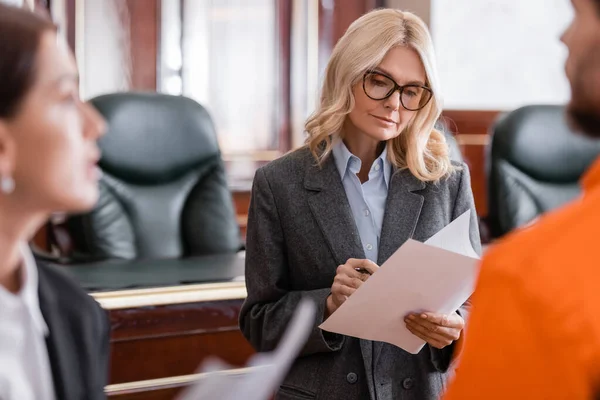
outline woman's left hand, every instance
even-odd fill
[[[406,326],[409,331],[418,337],[424,340],[431,346],[438,349],[442,349],[460,338],[462,330],[464,329],[465,323],[463,318],[455,312],[450,315],[429,313],[414,314],[410,314],[405,317]]]

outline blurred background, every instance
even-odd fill
[[[64,265],[109,313],[111,322],[111,375],[107,393],[115,399],[169,399],[198,377],[197,363],[215,355],[232,365],[227,374],[244,375],[243,365],[254,352],[238,329],[237,318],[246,293],[244,278],[244,242],[252,180],[257,168],[304,144],[304,121],[315,108],[325,67],[334,45],[353,21],[374,8],[391,7],[414,12],[429,25],[435,46],[445,108],[440,123],[455,151],[453,157],[468,163],[483,242],[488,243],[580,195],[579,176],[600,153],[600,143],[573,135],[564,119],[564,107],[570,95],[563,69],[567,51],[558,39],[573,17],[570,0],[32,0],[25,0],[30,6],[50,12],[75,54],[80,71],[80,91],[107,119],[109,130],[99,143],[103,152],[100,202],[92,212],[77,216],[57,216],[33,239],[37,254]]]
[[[37,0],[49,7],[76,54],[81,73],[81,93],[85,99],[108,93],[132,90],[154,91],[191,97],[207,108],[214,120],[230,183],[234,189],[247,187],[256,166],[269,161],[304,142],[303,122],[315,105],[324,68],[333,46],[351,22],[365,12],[378,7],[392,7],[415,12],[430,26],[436,50],[447,116],[468,161],[473,164],[474,189],[480,214],[486,214],[485,180],[480,171],[483,146],[488,143],[487,128],[498,112],[510,110],[528,104],[564,104],[569,96],[563,65],[566,53],[558,39],[573,15],[569,0],[453,0],[139,0]]]

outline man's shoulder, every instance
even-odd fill
[[[586,198],[580,198],[557,210],[546,214],[528,225],[510,234],[491,247],[484,260],[484,265],[491,269],[500,268],[502,273],[521,275],[541,273],[547,274],[549,265],[559,262],[563,262],[564,258],[573,255],[583,257],[581,261],[589,260],[590,245],[596,241],[594,233],[600,225],[600,191]],[[542,266],[542,272],[536,269],[536,265]],[[562,269],[566,272],[569,268],[565,265]]]

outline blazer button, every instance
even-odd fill
[[[403,380],[402,384],[403,388],[407,390],[411,390],[414,387],[415,383],[414,379],[410,378],[407,378]]]
[[[346,378],[347,382],[351,384],[355,384],[357,382],[358,378],[357,374],[353,372],[351,372],[347,374]]]

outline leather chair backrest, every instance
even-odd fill
[[[232,199],[227,183],[214,126],[208,113],[202,106],[187,98],[152,93],[121,93],[98,97],[90,101],[108,121],[108,133],[98,142],[103,156],[99,164],[103,172],[100,182],[100,200],[92,212],[70,218],[67,224],[73,238],[78,256],[91,260],[111,258],[129,259],[150,258],[175,258],[237,251],[241,245]]]
[[[488,222],[492,237],[499,237],[514,229],[530,222],[543,213],[565,204],[580,194],[579,178],[600,153],[600,141],[590,139],[575,133],[567,126],[564,107],[548,105],[535,105],[523,107],[499,117],[493,128],[493,134],[488,162],[488,193],[489,211]]]

